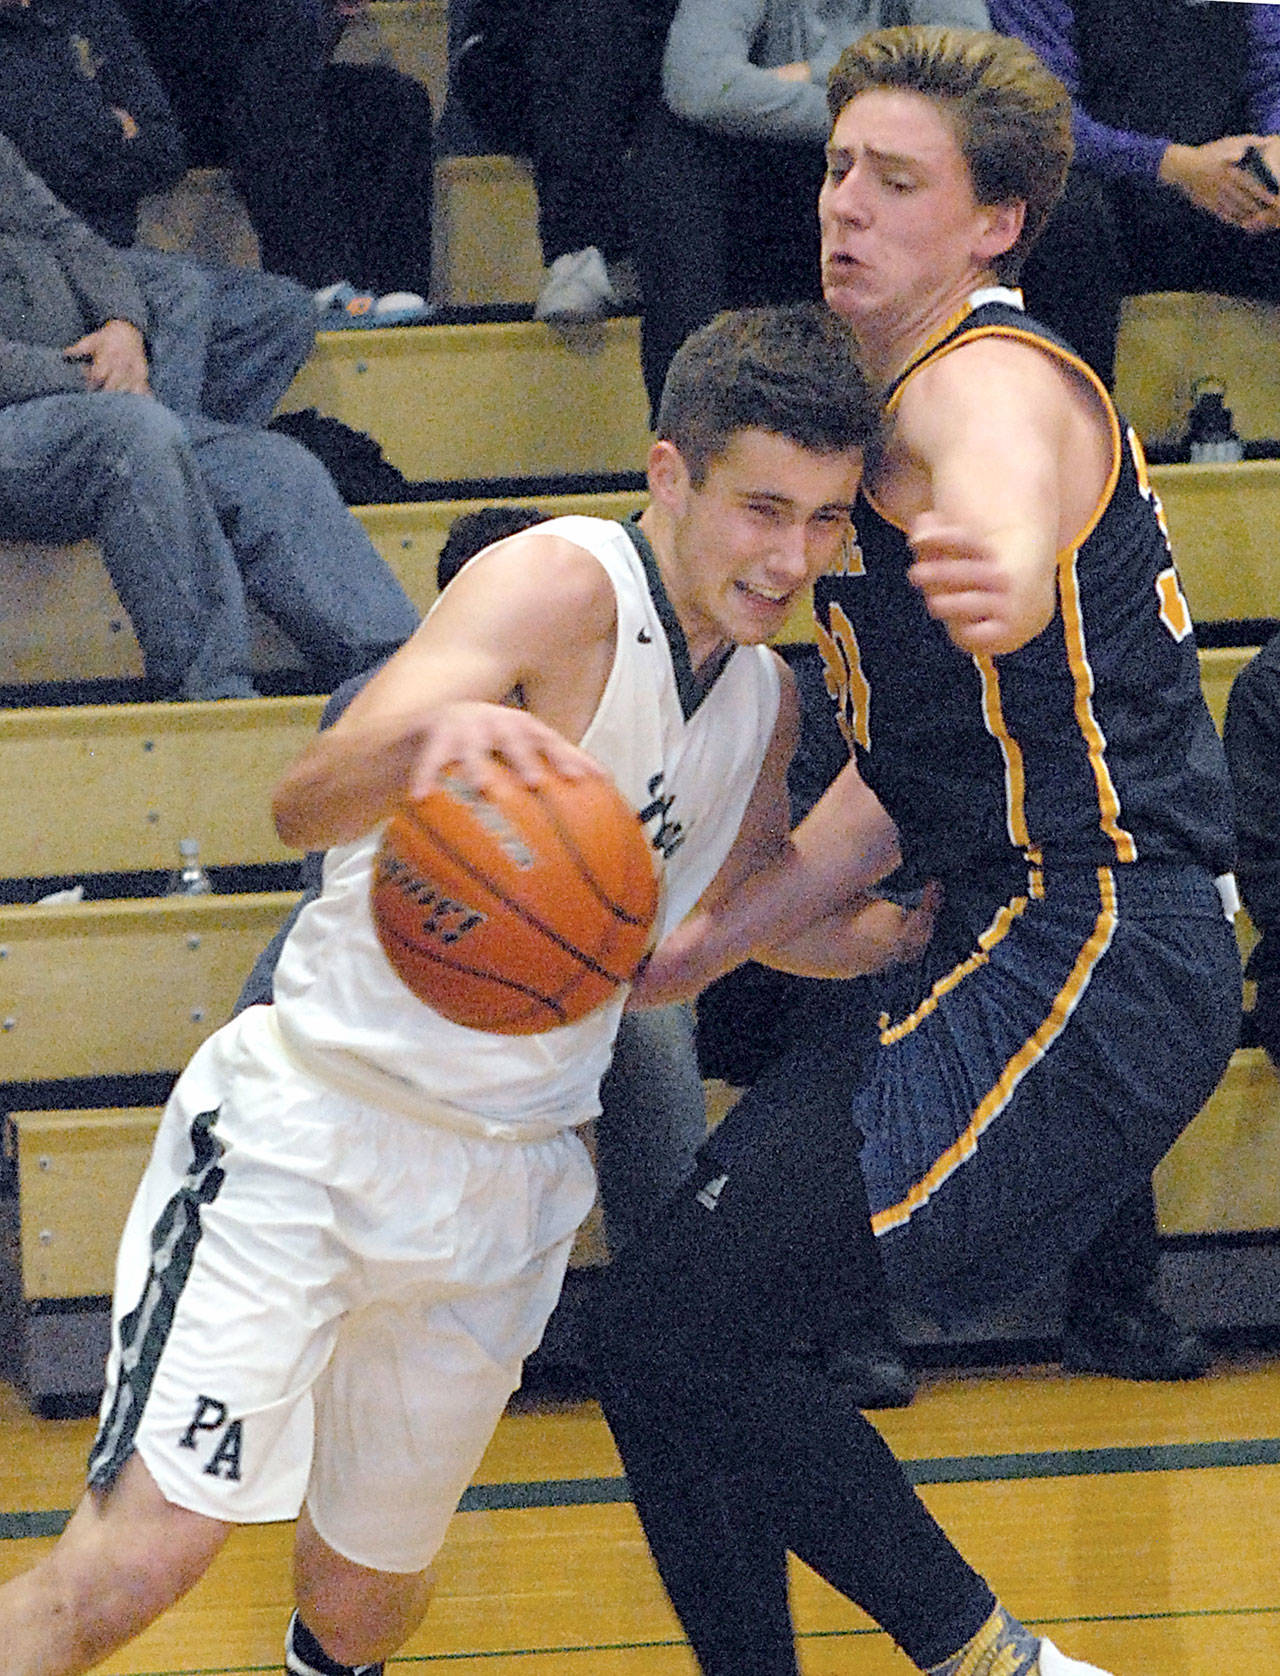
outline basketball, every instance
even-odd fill
[[[407,802],[388,820],[374,866],[371,893],[373,920],[381,946],[399,977],[423,1001],[455,1023],[498,1034],[533,1034],[575,1022],[605,1003],[632,977],[648,948],[658,900],[658,882],[651,849],[638,818],[611,781],[600,778],[573,780],[551,773],[535,788],[503,769],[483,791],[453,769],[423,798]]]

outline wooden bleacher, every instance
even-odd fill
[[[265,816],[269,787],[315,725],[319,699],[271,699],[218,704],[109,706],[0,713],[0,804],[9,811],[0,833],[10,872],[39,875],[144,870],[169,865],[181,834],[199,834],[205,861],[216,864],[278,861],[284,854]],[[245,974],[294,901],[290,891],[235,895],[0,907],[0,1074],[11,1085],[176,1070],[229,1013]],[[149,1143],[153,1109],[77,1107],[12,1113],[5,1145],[18,1175],[17,1288],[21,1309],[22,1383],[38,1407],[85,1401],[104,1347],[110,1253]],[[1280,1226],[1280,1082],[1257,1049],[1238,1052],[1222,1085],[1157,1173],[1161,1229],[1182,1235]],[[1201,653],[1205,689],[1217,717],[1247,649],[1215,648]],[[711,1089],[711,1109],[723,1109],[723,1090]]]
[[[312,406],[376,437],[390,461],[412,480],[453,480],[632,472],[642,468],[650,440],[646,401],[639,371],[638,322],[620,317],[583,330],[572,345],[543,322],[523,321],[327,332],[319,334],[316,350],[281,403],[285,411]]]
[[[63,547],[0,541],[5,578],[5,610],[0,616],[0,666],[5,684],[18,688],[75,679],[82,682],[141,679],[142,660],[133,632],[92,542]],[[435,599],[435,570],[440,548],[455,517],[488,503],[485,499],[462,499],[355,508],[373,543],[423,613]],[[302,662],[289,640],[253,607],[253,671],[298,670]],[[605,516],[625,516],[643,502],[635,492],[607,492],[599,495],[523,496],[556,512],[595,512]]]

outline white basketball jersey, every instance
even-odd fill
[[[380,830],[326,853],[323,894],[303,911],[283,950],[275,976],[275,1015],[286,1046],[315,1073],[368,1099],[473,1132],[518,1135],[583,1122],[599,1110],[598,1084],[608,1064],[624,996],[577,1023],[532,1036],[504,1037],[452,1024],[414,996],[395,974],[378,943],[369,906],[370,878]],[[664,885],[658,930],[664,933],[688,913],[718,871],[735,837],[775,725],[780,691],[776,659],[763,647],[736,648],[706,691],[698,694],[683,639],[642,535],[614,522],[574,515],[538,527],[571,541],[598,558],[617,595],[617,643],[606,690],[579,744],[607,768],[649,834]]]

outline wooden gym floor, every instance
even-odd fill
[[[1179,1386],[1142,1386],[1097,1378],[1065,1378],[1052,1366],[929,1375],[913,1407],[876,1417],[937,1516],[1010,1607],[1073,1653],[1122,1676],[1209,1676],[1280,1669],[1280,1359],[1235,1354],[1221,1359],[1208,1379]],[[388,1670],[458,1676],[690,1676],[694,1669],[647,1556],[606,1427],[593,1404],[506,1415],[441,1555],[438,1597],[426,1625]],[[101,1669],[117,1676],[215,1676],[278,1670],[289,1597],[289,1528],[269,1526],[236,1533],[205,1580],[160,1623]],[[92,1422],[35,1420],[12,1389],[0,1385],[0,1579],[15,1573],[42,1553],[76,1495]],[[804,1676],[907,1676],[909,1664],[865,1618],[800,1567],[793,1587]]]

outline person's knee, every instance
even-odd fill
[[[312,522],[322,508],[345,507],[330,473],[318,456],[303,444],[279,431],[245,431],[242,443],[258,481],[271,483],[274,505],[278,513],[292,511]]]
[[[124,392],[102,392],[93,398],[98,407],[96,433],[120,461],[143,461],[171,454],[188,446],[187,431],[179,416],[162,403],[152,398]]]
[[[50,1624],[56,1623],[71,1662],[94,1663],[139,1632],[200,1579],[225,1540],[231,1526],[174,1504],[165,1497],[137,1455],[130,1458],[111,1488],[88,1491],[39,1572]]]

